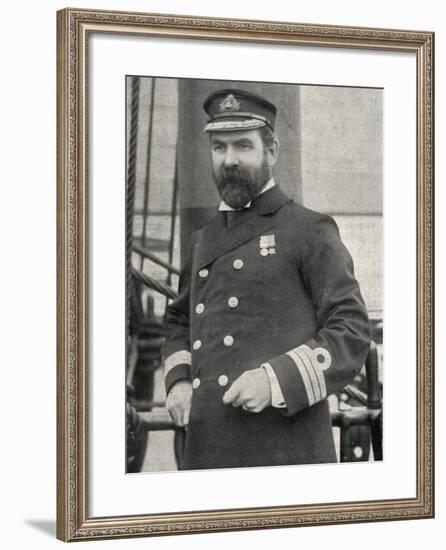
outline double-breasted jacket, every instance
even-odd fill
[[[167,322],[169,334],[164,347],[165,380],[167,393],[176,381],[186,378],[192,382],[193,392],[189,426],[186,433],[185,450],[179,468],[191,469],[336,462],[327,396],[346,385],[362,367],[370,345],[368,316],[354,273],[351,256],[342,242],[335,222],[331,217],[310,210],[293,202],[277,186],[258,196],[234,225],[226,228],[221,211],[207,225],[192,235],[189,258],[180,277],[179,296],[168,305]],[[267,363],[273,370],[285,402],[285,408],[268,407],[258,414],[222,403],[222,397],[234,380],[247,370],[259,367]]]

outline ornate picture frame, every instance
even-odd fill
[[[58,408],[57,537],[63,541],[240,530],[423,518],[434,517],[434,457],[433,272],[433,166],[434,148],[433,109],[434,33],[428,32],[364,28],[153,14],[99,11],[67,8],[58,12],[58,106],[58,165],[57,233],[58,237]],[[218,508],[170,512],[160,508],[159,512],[97,516],[91,513],[90,475],[91,443],[89,408],[89,381],[94,367],[89,349],[93,336],[89,332],[89,298],[94,291],[89,282],[89,225],[89,205],[91,190],[89,183],[89,139],[90,135],[88,78],[90,58],[89,41],[97,34],[138,40],[145,38],[169,40],[178,39],[301,47],[356,50],[360,52],[406,52],[416,56],[416,187],[416,279],[416,326],[416,429],[416,466],[413,476],[415,496],[365,500],[245,507],[233,506]]]

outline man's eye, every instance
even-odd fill
[[[213,147],[213,150],[216,152],[220,152],[224,150],[224,146],[219,144],[215,144]]]

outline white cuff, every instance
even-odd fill
[[[286,408],[286,404],[278,381],[275,373],[272,367],[269,363],[265,363],[260,366],[265,369],[270,383],[271,391],[271,405],[276,408]]]

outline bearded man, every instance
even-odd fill
[[[336,460],[327,396],[342,389],[361,369],[370,345],[368,316],[353,270],[352,258],[341,241],[336,224],[331,217],[307,209],[295,203],[283,193],[274,180],[273,169],[278,157],[279,143],[274,133],[277,108],[266,99],[242,90],[225,89],[212,93],[203,105],[209,118],[204,130],[209,133],[214,180],[222,201],[216,216],[192,236],[189,257],[180,277],[179,296],[168,306],[167,321],[169,334],[163,350],[167,408],[176,424],[186,429],[184,454],[179,464],[180,469],[218,468],[322,463]]]

